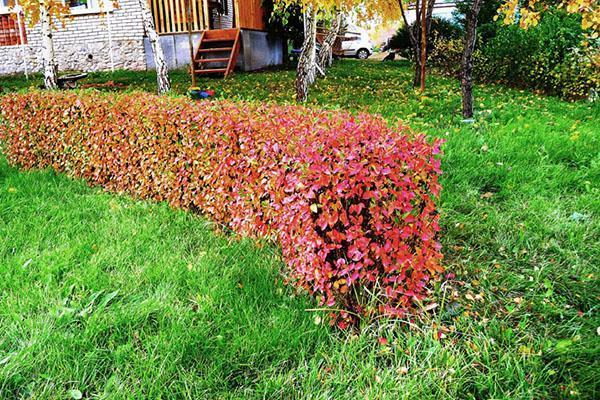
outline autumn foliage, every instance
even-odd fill
[[[192,103],[184,98],[162,98],[146,94],[106,95],[94,93],[33,93],[13,94],[1,98],[0,139],[3,150],[10,162],[26,168],[52,168],[115,192],[126,192],[136,197],[168,202],[173,206],[196,210],[242,235],[274,239],[280,244],[288,270],[289,281],[313,294],[323,305],[332,308],[333,321],[343,328],[357,321],[358,316],[381,314],[401,316],[413,307],[415,299],[426,297],[430,284],[442,271],[435,200],[440,190],[439,142],[432,144],[404,127],[390,128],[381,117],[314,110],[301,107],[260,105],[226,102]]]

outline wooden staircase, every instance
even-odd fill
[[[240,29],[225,29],[207,30],[202,32],[198,46],[195,50],[194,63],[194,73],[198,75],[212,75],[216,76],[221,75],[225,78],[233,72],[239,52],[241,39]]]

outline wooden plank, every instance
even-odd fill
[[[191,1],[192,13],[192,28],[195,30],[199,30],[198,22],[197,5],[197,0],[189,0]]]
[[[166,31],[165,15],[164,13],[163,0],[156,0],[158,4],[160,19],[159,24],[160,22],[160,29],[157,25],[158,30],[159,28],[159,33],[165,33]]]
[[[234,8],[234,12],[235,22],[234,20],[235,26],[233,27],[237,28],[241,28],[242,27],[240,23],[240,9],[239,2],[238,0],[234,0],[233,4]]]
[[[157,30],[157,33],[160,33],[159,19],[159,15],[157,7],[158,7],[158,4],[157,4],[159,0],[149,0],[150,6],[153,11],[153,14],[155,26]]]
[[[201,53],[218,52],[228,52],[232,50],[234,48],[232,47],[220,47],[218,48],[198,48],[197,53]]]
[[[181,29],[181,22],[184,20],[181,16],[181,1],[179,0],[174,0],[175,2],[175,9],[173,15],[174,13],[175,19],[175,32],[180,33],[178,32],[183,32],[183,29]]]
[[[208,8],[208,0],[202,0],[203,4],[203,9],[204,25],[204,29],[206,30],[211,30],[210,23]]]
[[[201,59],[201,50],[202,42],[205,32],[206,31],[202,31],[201,36],[200,34],[200,39],[194,53],[194,70],[190,72],[194,74],[195,74],[196,68],[196,61]]]
[[[226,40],[233,41],[235,40],[239,29],[233,28],[229,29],[210,30],[206,32],[205,41],[209,40],[210,41]]]
[[[229,62],[229,58],[204,58],[206,59],[201,59],[195,60],[196,62],[201,63],[206,63],[225,62]]]
[[[198,74],[219,73],[223,73],[227,71],[227,69],[225,68],[217,68],[215,69],[201,69],[194,71]]]
[[[251,29],[264,30],[265,28],[263,17],[263,10],[261,4],[261,0],[248,0],[242,1],[238,0],[234,0],[236,23],[236,27]]]
[[[234,42],[232,51],[230,55],[229,63],[228,63],[226,72],[225,73],[224,78],[226,78],[232,73],[235,66],[240,47],[240,41],[239,43],[240,35],[240,31],[238,28],[237,31]]]
[[[187,32],[187,21],[185,0],[147,0],[155,21],[157,32],[162,35]],[[207,1],[199,0],[190,0],[192,8],[192,31],[197,32],[205,30],[208,21],[207,12],[202,9],[207,6]]]

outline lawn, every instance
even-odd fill
[[[588,102],[572,103],[500,86],[476,86],[476,123],[461,123],[458,82],[439,76],[430,77],[425,97],[411,89],[411,69],[403,61],[389,64],[348,60],[337,63],[327,78],[319,81],[311,92],[311,106],[379,113],[393,123],[400,121],[432,137],[444,137],[441,213],[444,265],[456,277],[436,288],[439,306],[415,325],[402,321],[365,321],[359,332],[342,332],[328,328],[314,302],[281,283],[282,264],[277,247],[225,236],[199,216],[156,204],[107,193],[49,171],[22,172],[0,159],[0,398],[52,399],[81,398],[121,399],[130,398],[231,399],[235,398],[382,399],[590,399],[599,397],[600,333],[598,268],[600,259],[600,106]],[[215,89],[219,97],[256,101],[291,102],[294,71],[273,72],[238,74],[227,80],[201,80],[198,86]],[[87,83],[115,81],[101,90],[155,90],[153,73],[116,72],[92,74]],[[40,82],[0,77],[3,91],[23,90]],[[174,90],[182,94],[189,84],[185,72],[173,72]]]

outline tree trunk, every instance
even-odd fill
[[[421,80],[421,59],[420,52],[421,52],[420,48],[416,50],[413,50],[415,54],[415,64],[413,82],[413,87],[419,87]]]
[[[188,42],[190,58],[190,65],[191,83],[192,87],[196,87],[196,80],[195,65],[194,56],[195,58],[194,50],[192,34],[192,8],[189,0],[185,0],[186,16],[186,24],[188,32]]]
[[[170,91],[170,83],[167,64],[165,58],[154,24],[153,18],[146,0],[139,0],[139,4],[142,11],[142,16],[144,27],[144,29],[150,43],[152,49],[157,76],[158,94],[163,94]]]
[[[50,12],[45,2],[40,1],[40,22],[42,38],[42,53],[44,76],[44,87],[47,89],[56,89],[58,86],[57,82],[58,80],[58,67],[55,60],[55,53],[54,51]]]
[[[425,61],[427,56],[426,51],[426,41],[427,35],[430,29],[433,7],[435,4],[436,0],[418,0],[414,3],[415,11],[415,22],[411,25],[408,24],[405,9],[404,0],[398,0],[401,13],[404,23],[407,27],[415,67],[413,81],[413,87],[420,87],[424,74]],[[423,25],[423,11],[425,17]],[[422,26],[427,28],[423,31]]]
[[[473,0],[470,11],[466,19],[465,26],[464,49],[462,58],[461,73],[462,108],[462,114],[464,118],[473,118],[473,79],[472,75],[473,69],[473,54],[476,41],[476,34],[477,20],[481,5],[481,0]]]
[[[296,88],[296,100],[299,102],[306,102],[308,95],[308,87],[314,83],[316,71],[316,27],[317,23],[316,19],[317,15],[316,9],[309,8],[305,14],[305,23],[306,29],[304,42],[298,63],[296,80],[295,84]]]
[[[427,4],[426,0],[422,0],[421,17],[421,43],[420,52],[421,50],[420,59],[420,88],[421,92],[425,92],[425,72],[427,52],[427,36],[428,28],[427,30],[428,23],[427,18],[428,14],[427,9]],[[418,19],[415,24],[419,23]]]
[[[328,32],[322,44],[318,55],[317,64],[321,69],[322,71],[326,71],[326,69],[332,65],[333,52],[333,48],[341,27],[341,23],[342,15],[337,12],[332,22],[331,28]]]

